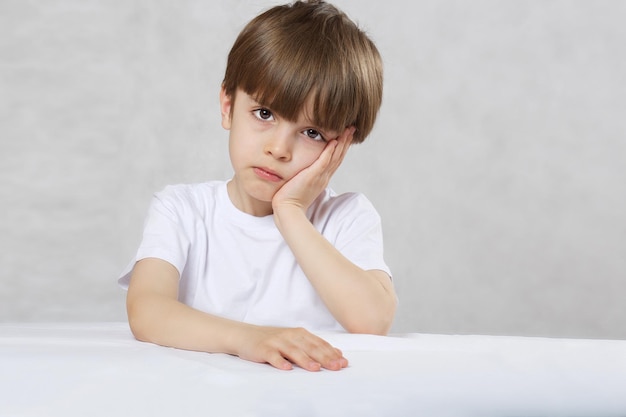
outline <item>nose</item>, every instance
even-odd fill
[[[275,159],[285,162],[290,161],[292,156],[292,147],[293,145],[292,140],[293,138],[290,132],[286,129],[275,129],[270,134],[269,139],[265,142],[264,151],[266,154],[271,156]]]

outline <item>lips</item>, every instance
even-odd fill
[[[277,182],[282,181],[282,177],[275,172],[270,169],[266,168],[254,167],[253,170],[257,176],[265,180],[267,180],[273,182]]]

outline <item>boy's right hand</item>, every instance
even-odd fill
[[[238,354],[239,358],[261,363],[267,363],[281,370],[290,370],[295,365],[309,371],[318,371],[322,369],[339,370],[348,366],[348,361],[343,356],[341,351],[319,337],[302,328],[286,328],[251,326],[245,336],[246,340],[242,341]]]

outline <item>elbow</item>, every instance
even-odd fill
[[[152,342],[152,339],[150,329],[150,320],[148,320],[149,314],[146,313],[146,306],[140,300],[128,301],[127,302],[127,314],[129,326],[132,334],[138,341],[147,342]]]
[[[389,333],[393,320],[384,320],[368,321],[362,320],[344,325],[345,330],[349,333],[358,334],[367,334],[374,335],[385,336]]]
[[[365,334],[382,336],[386,336],[389,332],[390,326],[383,326],[367,324],[361,324],[363,325],[351,326],[346,326],[346,332],[354,334]]]
[[[149,334],[145,329],[145,325],[144,327],[141,322],[135,319],[135,320],[130,319],[129,315],[129,325],[131,332],[136,340],[143,342],[151,342]]]
[[[389,333],[393,323],[397,306],[397,298],[393,297],[385,306],[369,309],[367,313],[361,314],[357,317],[352,317],[352,319],[343,324],[344,329],[349,333],[362,334],[367,334],[385,336]]]

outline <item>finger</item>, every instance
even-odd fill
[[[343,147],[342,149],[344,157],[346,155],[345,154],[351,145],[353,141],[355,132],[356,132],[356,127],[352,126],[348,128],[348,131],[345,136],[343,143]]]
[[[315,372],[320,370],[322,366],[319,362],[315,360],[299,347],[294,345],[282,349],[281,354],[287,358],[294,364],[306,370],[310,371]]]
[[[289,352],[289,359],[308,370],[319,370],[321,367],[332,370],[339,370],[348,365],[340,349],[335,348],[322,338],[309,332],[304,329],[294,329],[294,332],[290,338],[294,353]]]
[[[283,370],[292,370],[293,366],[291,362],[283,357],[283,355],[278,351],[274,351],[267,359],[267,363],[278,369]]]
[[[306,349],[307,354],[314,360],[318,362],[323,368],[331,370],[339,370],[346,367],[348,363],[339,349],[335,348],[321,338],[316,337],[316,339],[310,342]]]
[[[342,159],[352,143],[356,129],[356,128],[352,126],[348,128],[347,128],[344,136],[342,142]]]
[[[338,353],[341,357],[340,359],[341,367],[342,368],[344,368],[348,367],[349,363],[348,361],[343,355],[342,351],[336,348],[335,348]]]
[[[334,150],[333,157],[331,163],[333,167],[333,171],[337,169],[343,160],[351,144],[355,130],[353,126],[345,129],[343,133],[337,139],[337,145]]]
[[[334,139],[328,142],[322,153],[318,158],[313,164],[312,166],[318,164],[319,169],[322,171],[326,171],[331,166],[333,159],[335,153],[338,145],[338,140]]]
[[[330,356],[326,360],[322,360],[322,366],[326,369],[333,370],[337,371],[347,367],[348,363],[347,359],[345,358],[340,350],[333,348],[334,354]]]

